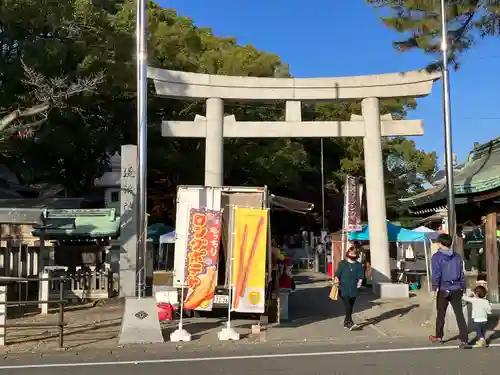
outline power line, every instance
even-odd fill
[[[471,120],[488,121],[496,121],[500,120],[500,117],[456,117],[458,119],[467,120]]]
[[[491,60],[500,59],[500,55],[482,56],[477,56],[475,57],[464,55],[463,59],[469,58],[472,60]]]

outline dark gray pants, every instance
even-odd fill
[[[340,296],[343,302],[345,310],[345,316],[344,323],[345,325],[350,324],[354,323],[353,322],[352,316],[355,302],[356,301],[356,297],[342,296],[341,294]]]
[[[436,328],[436,337],[443,338],[446,313],[449,304],[451,304],[455,314],[459,331],[459,337],[461,342],[468,342],[468,328],[463,314],[462,299],[462,290],[444,291],[439,291],[436,300],[437,305]]]

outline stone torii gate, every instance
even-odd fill
[[[388,74],[332,78],[264,78],[211,75],[149,68],[148,75],[154,82],[157,94],[165,97],[189,100],[206,100],[206,116],[196,116],[193,122],[185,121],[164,121],[162,125],[162,136],[170,137],[206,138],[205,163],[205,184],[209,186],[223,186],[223,138],[266,138],[281,137],[285,138],[304,137],[328,138],[333,137],[363,137],[367,191],[367,201],[373,281],[377,283],[389,282],[391,276],[384,187],[381,137],[423,135],[423,120],[394,120],[389,116],[380,116],[380,99],[410,97],[421,97],[430,94],[434,81],[440,78],[440,74],[432,74],[422,71]],[[286,122],[254,122],[236,121],[234,116],[224,116],[224,100],[247,101],[286,101]],[[301,102],[322,102],[336,100],[362,100],[362,116],[354,117],[349,121],[322,121],[304,122],[301,117]]]

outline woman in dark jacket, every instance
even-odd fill
[[[339,286],[339,295],[344,303],[345,311],[344,327],[351,329],[357,328],[352,319],[353,310],[356,299],[359,294],[359,289],[361,288],[364,277],[364,273],[362,264],[358,262],[359,254],[357,250],[353,247],[350,247],[345,254],[345,259],[339,263],[339,265],[336,271],[334,280],[335,284]]]

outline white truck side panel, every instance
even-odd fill
[[[190,212],[191,208],[197,208],[201,207],[211,209],[221,209],[221,194],[222,188],[218,187],[188,186],[180,186],[177,191],[176,214],[176,238],[174,250],[174,261],[173,286],[179,288],[184,284],[186,254]]]

